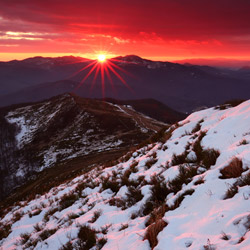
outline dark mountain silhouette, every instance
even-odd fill
[[[201,106],[211,106],[219,104],[231,99],[248,99],[250,94],[250,78],[249,74],[243,74],[238,71],[227,70],[204,66],[184,65],[166,62],[156,62],[144,59],[137,56],[130,55],[125,57],[116,57],[112,62],[122,69],[117,71],[130,87],[131,91],[124,85],[116,75],[111,72],[110,74],[114,87],[112,87],[107,76],[105,79],[105,97],[124,100],[135,99],[146,99],[150,98],[155,99],[177,110],[184,112],[191,112],[192,110]],[[75,75],[75,73],[86,66],[91,62],[84,59],[71,57],[69,58],[45,58],[33,58],[22,61],[5,63],[1,63],[0,68],[1,95],[0,102],[1,106],[8,105],[22,101],[35,101],[50,97],[65,92],[73,92],[80,96],[90,98],[102,98],[101,76],[97,75],[95,86],[91,89],[94,78],[94,74],[90,75],[83,84],[79,85],[81,81],[87,74],[89,70],[84,70]]]

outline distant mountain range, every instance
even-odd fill
[[[113,72],[109,73],[114,87],[112,87],[109,80],[106,75],[105,82],[105,97],[122,100],[141,99],[155,99],[181,112],[189,112],[201,106],[211,106],[219,104],[232,99],[248,99],[250,96],[250,75],[248,70],[233,70],[216,68],[205,66],[197,66],[188,64],[184,65],[166,62],[157,62],[144,59],[133,55],[122,57],[110,59],[115,66],[115,69],[131,88],[130,91]],[[94,74],[90,75],[83,84],[79,88],[79,83],[87,74],[90,68],[80,71],[94,61],[76,57],[46,58],[40,57],[36,57],[20,61],[0,62],[0,105],[5,106],[15,103],[37,101],[67,92],[72,92],[80,96],[90,98],[102,98],[101,77],[97,76],[95,85],[91,90],[91,85],[94,79]]]
[[[238,59],[217,58],[214,59],[196,58],[198,59],[189,59],[177,60],[173,62],[184,64],[188,63],[194,65],[205,65],[214,67],[218,67],[226,69],[226,68],[230,69],[237,70],[243,67],[250,66],[250,60]]]

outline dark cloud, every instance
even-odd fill
[[[77,0],[38,0],[34,1],[26,0],[9,0],[0,2],[0,31],[29,32],[61,34],[65,40],[70,40],[79,39],[89,34],[100,34],[107,35],[118,38],[116,42],[120,40],[138,42],[144,41],[145,42],[172,43],[177,40],[177,44],[182,42],[182,46],[200,45],[210,44],[216,41],[218,46],[222,44],[227,44],[235,45],[236,49],[242,44],[248,48],[247,44],[250,39],[250,0],[244,0],[158,0],[154,1],[142,0],[93,0],[89,1]],[[51,35],[50,39],[59,39]]]

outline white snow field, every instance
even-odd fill
[[[212,108],[194,113],[182,121],[169,128],[165,134],[165,141],[161,138],[155,143],[147,145],[127,154],[112,166],[101,166],[68,182],[52,189],[47,193],[32,200],[21,202],[12,207],[1,220],[1,228],[9,232],[0,242],[0,246],[3,250],[14,249],[85,249],[124,250],[133,249],[140,250],[153,249],[157,250],[202,249],[250,250],[250,100],[235,107],[223,110]],[[88,247],[84,237],[79,233],[84,226],[94,233],[96,243]],[[74,248],[63,248],[67,243]],[[24,140],[20,136],[20,145]],[[82,244],[86,248],[78,248]],[[21,135],[26,135],[24,130]]]

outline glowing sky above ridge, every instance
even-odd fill
[[[25,58],[37,55],[48,56],[74,55],[97,59],[98,55],[104,53],[108,58],[119,55],[135,54],[145,58],[156,60],[174,60],[188,58],[223,58],[250,59],[250,0],[244,0],[161,0],[152,1],[144,0],[93,0],[89,1],[79,0],[37,0],[33,1],[27,0],[0,0],[0,61]]]

